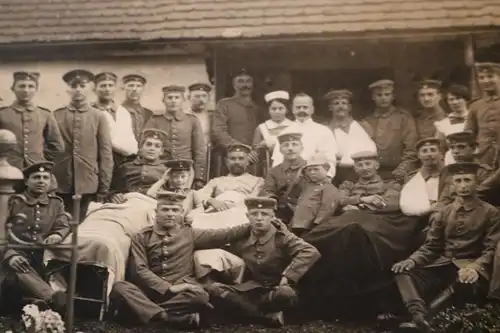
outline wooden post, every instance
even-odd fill
[[[465,64],[469,70],[470,74],[470,79],[469,83],[471,94],[472,99],[475,99],[479,97],[480,93],[479,87],[477,83],[477,80],[475,68],[475,50],[474,39],[473,35],[469,35],[465,37],[464,44],[464,60]]]

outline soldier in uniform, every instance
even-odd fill
[[[408,174],[416,167],[417,159],[416,153],[414,147],[418,139],[415,122],[411,114],[407,111],[393,105],[395,96],[394,91],[394,82],[390,80],[379,80],[369,85],[375,105],[375,112],[363,119],[361,123],[377,145],[379,156],[380,167],[379,172],[383,179],[389,179],[393,178],[399,181],[404,181]]]
[[[183,159],[193,160],[194,175],[193,188],[198,189],[204,186],[206,173],[206,145],[204,141],[202,128],[198,119],[195,115],[185,113],[182,109],[185,99],[184,95],[185,91],[184,87],[175,85],[171,85],[163,88],[164,97],[163,101],[166,107],[166,111],[162,114],[152,116],[146,125],[146,128],[155,128],[163,130],[168,135],[164,144],[164,155],[161,157],[166,160]]]
[[[470,105],[469,112],[465,125],[464,131],[471,131],[474,135],[478,144],[477,151],[477,155],[479,163],[489,165],[493,168],[497,168],[498,164],[500,124],[500,96],[499,83],[500,79],[499,75],[500,65],[492,63],[480,63],[476,65],[477,79],[483,93],[483,97]]]
[[[121,105],[117,105],[114,100],[117,83],[117,77],[114,73],[108,72],[103,72],[98,74],[94,78],[94,89],[97,96],[97,102],[91,105],[102,112],[107,118],[109,126],[113,152],[113,157],[115,170],[123,163],[137,154],[138,150],[138,142],[135,135],[133,121],[132,117],[128,110]]]
[[[114,174],[111,189],[112,194],[110,198],[111,202],[116,203],[123,203],[125,199],[123,194],[131,192],[137,192],[146,194],[151,187],[162,178],[167,169],[160,159],[160,157],[163,152],[163,142],[165,142],[167,134],[159,129],[145,129],[142,134],[141,145],[138,156],[132,161],[124,163],[118,168]]]
[[[158,192],[157,196],[158,202],[156,210],[156,224],[141,231],[132,237],[131,253],[129,265],[130,271],[130,282],[118,282],[114,285],[110,298],[112,303],[111,307],[120,315],[126,316],[133,314],[144,324],[156,321],[188,327],[195,327],[199,325],[200,318],[199,313],[208,306],[209,296],[202,286],[196,282],[194,275],[193,254],[196,249],[203,249],[219,247],[249,236],[250,230],[249,224],[228,229],[208,230],[198,230],[183,222],[184,213],[182,206],[186,197],[182,194],[171,192]]]
[[[14,166],[21,169],[29,166],[35,162],[42,160],[54,161],[58,154],[64,152],[64,144],[57,123],[50,110],[37,106],[33,104],[33,99],[39,87],[39,73],[31,72],[14,72],[14,82],[11,89],[16,96],[16,101],[10,106],[4,107],[0,109],[0,129],[6,129],[12,131],[16,136],[17,140],[17,144],[16,148],[9,152],[8,159],[9,163]]]
[[[285,225],[275,218],[276,200],[269,198],[245,198],[245,204],[248,210],[247,215],[251,225],[251,234],[246,238],[234,243],[230,250],[243,259],[246,266],[246,281],[240,284],[232,285],[227,285],[220,283],[214,283],[206,287],[211,297],[222,300],[233,309],[238,309],[246,316],[262,321],[263,323],[282,326],[284,324],[282,311],[296,304],[298,299],[295,288],[300,279],[320,257],[319,252],[312,246],[288,231]]]
[[[210,95],[212,88],[208,84],[202,83],[194,83],[188,87],[189,94],[188,97],[191,103],[191,108],[186,112],[196,116],[200,123],[203,133],[206,145],[211,144],[211,133],[212,119],[213,111],[207,109],[208,103],[210,99]]]
[[[456,189],[456,196],[453,202],[445,206],[436,217],[431,220],[431,226],[427,233],[425,243],[407,259],[394,265],[392,271],[397,274],[396,281],[403,301],[412,319],[412,323],[405,323],[401,326],[409,326],[417,328],[422,332],[430,332],[431,328],[427,320],[427,309],[426,302],[435,297],[437,293],[458,281],[459,284],[476,284],[488,282],[490,275],[490,270],[497,244],[500,239],[500,213],[496,208],[480,200],[476,193],[478,164],[472,163],[457,163],[449,166],[448,169],[453,178],[453,183]]]
[[[30,242],[42,242],[46,244],[53,244],[59,242],[69,231],[69,223],[70,215],[65,212],[62,199],[48,192],[51,181],[51,172],[54,164],[50,162],[35,163],[23,170],[26,190],[22,193],[14,195],[9,199],[8,221],[13,223],[13,233],[22,240]],[[56,311],[65,311],[66,294],[54,291],[44,279],[44,273],[43,250],[17,250],[8,248],[3,254],[4,269],[0,273],[0,282],[6,282],[7,286],[19,288],[28,295],[53,306]],[[25,215],[25,220],[16,218],[19,213]]]
[[[418,137],[419,140],[425,138],[437,136],[437,129],[435,123],[444,119],[446,116],[445,112],[440,105],[441,98],[442,98],[440,90],[442,83],[437,80],[422,80],[418,90],[418,97],[421,107],[418,111],[415,120]]]
[[[65,144],[65,151],[55,162],[54,173],[58,181],[59,186],[57,192],[63,199],[68,210],[73,211],[72,195],[77,194],[82,196],[80,211],[80,219],[84,219],[90,200],[101,200],[107,196],[112,178],[113,166],[112,146],[109,125],[105,115],[101,111],[89,106],[88,95],[92,92],[90,83],[93,79],[93,74],[84,70],[71,70],[63,76],[63,80],[68,84],[71,101],[68,106],[53,111]]]
[[[280,146],[280,150],[284,158],[283,162],[269,170],[262,188],[259,195],[263,197],[270,197],[276,199],[279,204],[277,209],[276,216],[286,223],[291,220],[296,204],[291,195],[292,190],[298,186],[293,186],[299,183],[301,178],[301,169],[306,165],[306,161],[300,156],[303,149],[301,140],[302,134],[298,132],[294,133],[283,133],[277,137]]]
[[[142,132],[145,128],[145,125],[149,119],[154,114],[151,110],[141,105],[141,97],[145,86],[147,82],[146,78],[144,76],[137,74],[129,74],[122,77],[123,87],[125,94],[125,99],[122,105],[131,114],[133,130],[137,142],[140,142]]]
[[[263,117],[261,108],[252,100],[253,83],[253,79],[245,69],[241,69],[233,74],[233,87],[236,94],[232,97],[221,99],[217,104],[213,119],[212,130],[212,139],[216,147],[220,148],[220,152],[225,152],[228,146],[235,143],[240,143],[251,146],[252,144],[255,130]],[[255,164],[259,162],[259,155],[255,150],[249,156],[250,162]]]

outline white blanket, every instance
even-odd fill
[[[431,178],[426,182],[419,171],[403,186],[400,197],[400,209],[405,215],[412,216],[423,216],[431,211],[431,202],[437,201],[439,180],[436,178]]]

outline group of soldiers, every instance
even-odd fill
[[[70,104],[52,112],[32,103],[38,87],[39,73],[15,72],[12,87],[16,102],[0,110],[0,128],[13,131],[18,144],[9,154],[10,163],[24,171],[25,183],[9,201],[9,218],[23,212],[28,219],[13,228],[27,239],[42,237],[46,243],[58,243],[67,231],[73,193],[82,195],[81,220],[91,201],[121,202],[123,193],[133,192],[148,193],[148,189],[162,179],[168,167],[164,160],[174,161],[172,170],[192,171],[192,189],[202,190],[208,181],[207,149],[214,147],[225,156],[230,176],[244,175],[249,164],[258,165],[263,159],[260,150],[265,148],[275,166],[266,173],[262,189],[244,201],[250,223],[234,228],[212,231],[198,230],[184,223],[186,195],[182,191],[162,190],[157,192],[156,224],[131,237],[131,280],[117,283],[112,290],[113,310],[124,316],[132,312],[144,323],[155,321],[184,326],[199,326],[201,314],[219,300],[241,308],[249,316],[271,325],[283,325],[283,309],[297,303],[296,285],[320,257],[320,252],[305,240],[306,234],[332,217],[339,206],[346,210],[382,210],[392,203],[386,196],[369,192],[375,185],[394,190],[396,199],[402,185],[419,171],[426,181],[437,177],[448,182],[448,203],[434,198],[426,242],[408,259],[395,264],[396,281],[415,328],[425,332],[430,331],[422,291],[458,277],[462,283],[476,283],[482,275],[488,278],[495,248],[500,238],[500,221],[497,209],[478,198],[494,201],[500,183],[498,176],[498,137],[500,132],[499,65],[487,63],[477,65],[478,80],[485,97],[470,104],[468,88],[453,84],[443,93],[438,80],[421,81],[418,92],[421,107],[416,116],[394,105],[394,81],[383,79],[369,85],[375,105],[374,113],[357,123],[351,116],[352,93],[344,89],[330,91],[326,96],[333,121],[325,125],[313,122],[314,102],[310,96],[301,92],[292,99],[285,91],[273,92],[265,96],[272,122],[265,121],[261,107],[252,99],[253,79],[245,69],[233,75],[234,96],[220,100],[215,111],[207,110],[211,87],[203,82],[188,86],[191,110],[184,110],[186,87],[174,85],[163,87],[165,112],[157,115],[141,105],[141,94],[147,83],[144,77],[132,73],[121,78],[127,99],[120,105],[114,100],[119,78],[113,73],[94,74],[85,70],[72,70],[63,76],[70,93]],[[64,293],[52,290],[40,275],[37,265],[44,265],[39,252],[10,250],[3,253],[2,281],[13,283],[55,309],[62,310],[66,307]],[[196,249],[222,247],[227,244],[243,260],[252,278],[238,286],[219,283],[201,284],[193,279],[193,254]],[[454,161],[435,175],[425,165],[444,149],[449,149]],[[376,150],[364,145],[355,153],[338,134],[363,133]],[[206,209],[210,204],[219,212],[228,209],[223,203],[208,199],[200,202]],[[439,104],[443,95],[452,112],[447,116]],[[305,175],[307,179],[295,195],[297,180]],[[284,121],[287,111],[292,111],[295,121]],[[445,119],[449,122],[443,131],[438,125]],[[92,92],[97,95],[97,103],[90,104]],[[342,200],[336,197],[339,191],[332,183],[340,186]],[[462,130],[447,131],[458,123]],[[282,118],[278,104],[285,106]],[[343,163],[345,156],[353,161]]]

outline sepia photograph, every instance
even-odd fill
[[[0,0],[0,333],[144,333],[177,332],[226,333],[500,333],[500,0],[77,0]]]

